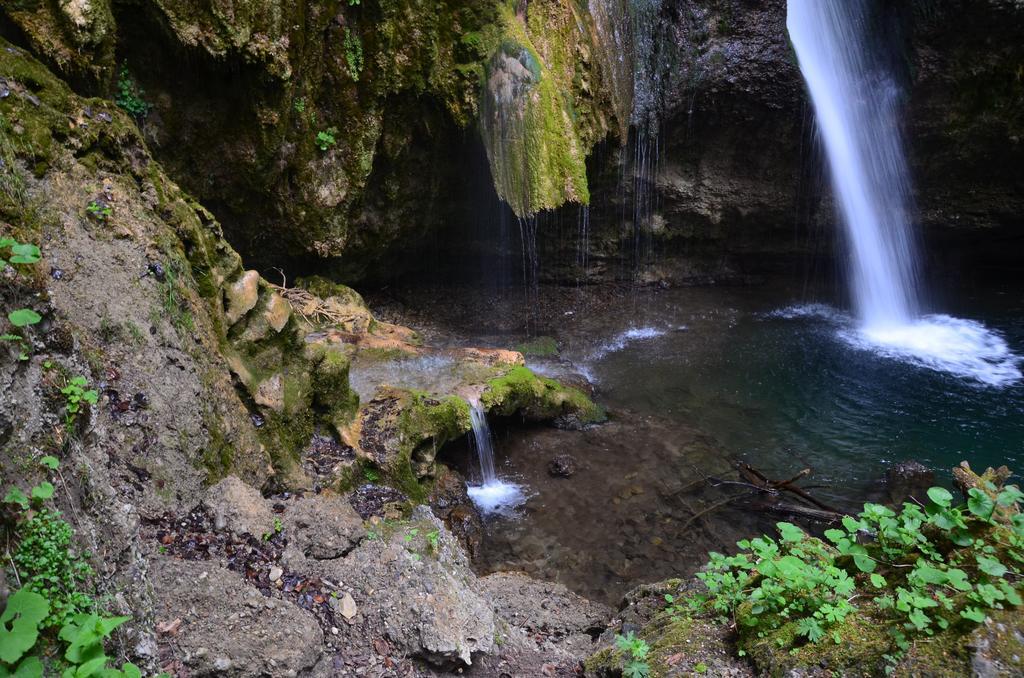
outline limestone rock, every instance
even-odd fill
[[[259,298],[259,287],[260,277],[257,271],[248,270],[239,279],[227,286],[224,291],[225,299],[225,316],[229,326],[236,323],[257,305]]]
[[[243,482],[235,476],[228,476],[209,489],[204,503],[214,516],[215,526],[219,529],[227,529],[238,534],[248,533],[259,537],[274,530],[275,520],[272,510],[259,491]]]
[[[532,631],[542,631],[562,636],[600,632],[614,615],[613,611],[605,605],[588,600],[570,591],[560,584],[535,580],[522,573],[496,573],[479,579],[480,588],[499,616],[510,623]]]
[[[283,519],[284,529],[289,541],[289,546],[297,547],[306,557],[321,560],[338,558],[345,555],[365,537],[365,531],[362,520],[345,498],[331,495],[304,496],[288,506]]]

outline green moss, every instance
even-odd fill
[[[487,382],[487,386],[481,397],[481,402],[489,412],[502,416],[511,416],[517,413],[534,420],[551,420],[559,418],[571,419],[580,424],[596,423],[606,419],[605,411],[578,389],[567,387],[552,379],[538,376],[526,367],[514,367],[505,374]]]
[[[557,356],[559,351],[557,342],[553,337],[543,336],[531,340],[516,346],[515,350],[521,353],[525,356]]]
[[[750,618],[750,604],[741,607],[736,613],[737,625],[740,631],[739,647],[745,650],[761,671],[774,676],[785,675],[792,671],[811,668],[827,668],[847,676],[876,676],[884,673],[884,656],[893,649],[893,641],[888,632],[890,622],[876,617],[877,610],[869,604],[861,607],[859,612],[849,615],[844,622],[833,627],[841,641],[837,643],[829,637],[817,643],[802,642],[797,630],[797,621],[791,621],[774,630],[760,630],[747,624]]]
[[[402,438],[401,447],[395,463],[385,470],[396,486],[417,503],[424,502],[431,488],[420,479],[432,477],[431,467],[438,450],[446,444],[464,435],[471,427],[469,404],[461,398],[452,395],[438,400],[428,394],[410,391],[410,398],[402,411],[399,426]]]
[[[351,421],[359,407],[359,396],[349,387],[349,374],[351,354],[344,346],[326,345],[315,350],[320,356],[314,358],[313,379],[312,385],[314,404],[322,414],[322,418],[338,429]]]
[[[359,293],[347,286],[330,280],[321,276],[311,276],[297,279],[298,286],[323,299],[334,297],[341,298],[344,302],[366,307],[365,301]]]

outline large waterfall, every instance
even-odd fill
[[[917,312],[915,254],[910,231],[910,188],[896,116],[897,87],[873,62],[864,0],[789,0],[788,27],[817,115],[817,120],[827,152],[835,194],[847,228],[849,245],[853,253],[851,270],[856,312],[867,326],[905,324]]]
[[[1021,380],[1018,358],[1012,354],[1003,339],[976,322],[943,315],[919,316],[917,261],[911,225],[913,210],[910,179],[898,123],[898,87],[882,66],[868,21],[869,0],[789,0],[787,26],[813,103],[830,170],[835,197],[846,230],[853,301],[860,328],[844,335],[852,342],[888,356],[999,386]]]

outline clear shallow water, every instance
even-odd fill
[[[787,478],[810,466],[816,497],[850,510],[866,500],[891,501],[894,490],[880,483],[894,462],[915,459],[937,471],[941,483],[950,468],[965,458],[976,467],[1004,464],[1019,472],[1024,466],[1024,384],[1009,377],[994,385],[977,378],[979,364],[957,372],[960,338],[981,346],[998,339],[981,369],[1010,376],[1007,353],[1024,354],[1024,289],[992,288],[937,299],[934,305],[955,316],[981,322],[995,334],[972,335],[972,323],[952,320],[951,335],[945,335],[941,315],[924,334],[934,339],[912,359],[864,341],[850,315],[830,305],[806,303],[809,295],[784,283],[756,288],[695,288],[608,295],[596,290],[541,289],[548,308],[546,333],[559,340],[560,358],[527,358],[532,368],[568,381],[587,375],[613,420],[581,433],[493,420],[495,477],[519,487],[524,501],[513,510],[490,514],[477,566],[484,571],[516,569],[561,582],[586,596],[616,604],[621,594],[640,583],[691,574],[706,561],[706,551],[732,548],[737,540],[769,530],[783,516],[767,512],[757,497],[721,506],[723,488],[710,487],[704,476],[726,476],[731,458],[745,460],[772,478]],[[506,308],[470,291],[447,294],[463,305],[447,304],[428,313],[444,337],[461,336],[459,344],[508,347],[522,343],[523,336],[479,332],[482,318],[511,316],[519,307]],[[476,453],[468,443],[464,451],[447,453],[473,486],[483,485]],[[549,462],[564,453],[576,458],[577,472],[569,479],[549,475]],[[944,358],[940,369],[922,359],[930,353]]]

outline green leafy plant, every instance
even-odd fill
[[[22,243],[13,238],[3,236],[0,240],[0,270],[10,264],[30,265],[38,262],[41,257],[41,252],[38,246],[30,243]]]
[[[359,36],[346,27],[345,30],[343,44],[348,71],[353,80],[358,80],[364,65],[364,59],[362,42]]]
[[[50,604],[44,597],[23,587],[11,596],[0,620],[0,677],[12,676],[16,678],[41,678],[44,674],[44,666],[40,657],[44,652],[40,630],[50,612]],[[103,642],[113,630],[131,618],[127,617],[105,618],[95,614],[78,614],[62,625],[57,638],[67,644],[62,658],[66,666],[61,675],[65,678],[141,678],[141,671],[132,663],[125,663],[120,670],[107,667],[111,659],[104,653]]]
[[[908,637],[933,634],[957,624],[983,622],[988,611],[1021,604],[1020,586],[1024,556],[1024,516],[1017,511],[1023,495],[1015,485],[999,489],[989,483],[983,488],[971,488],[966,505],[954,506],[952,494],[943,488],[930,488],[928,506],[906,503],[899,512],[870,502],[858,516],[843,517],[841,529],[829,529],[824,534],[830,544],[811,537],[791,523],[778,523],[779,540],[765,536],[739,542],[740,553],[730,556],[712,552],[706,570],[698,575],[709,592],[690,601],[693,609],[711,609],[724,616],[738,616],[742,625],[759,637],[794,621],[797,636],[813,644],[829,638],[840,644],[839,626],[865,601],[890,618],[890,633],[899,652],[909,647]],[[675,599],[665,597],[671,607]]]
[[[436,553],[439,549],[440,537],[440,530],[432,530],[426,534],[426,538],[430,546],[432,551]]]
[[[112,216],[113,212],[112,208],[104,202],[100,202],[93,200],[87,205],[86,210],[90,217],[100,222],[105,222]]]
[[[20,589],[9,597],[6,608],[0,618],[0,676],[42,676],[43,668],[40,659],[34,655],[26,656],[35,646],[39,638],[40,626],[49,613],[49,605],[44,597],[26,589]]]
[[[320,150],[325,152],[337,144],[335,136],[338,133],[336,128],[331,127],[326,130],[318,132],[315,139],[316,144]]]
[[[615,639],[615,647],[627,655],[622,671],[624,678],[647,678],[650,674],[650,667],[646,661],[650,648],[646,641],[637,637],[632,631],[624,635],[617,635]]]
[[[117,90],[115,101],[117,105],[135,118],[144,118],[148,113],[151,107],[144,99],[145,93],[143,89],[137,85],[126,64],[122,64],[118,73]]]
[[[0,239],[0,269],[4,269],[8,265],[29,265],[37,263],[41,257],[41,252],[38,246],[30,243],[22,243],[13,238],[4,237]],[[29,308],[22,308],[8,312],[7,317],[12,326],[19,329],[38,324],[42,319],[41,315]],[[6,333],[0,336],[0,342],[12,343],[16,344],[19,350],[19,360],[23,361],[28,360],[30,344],[25,337],[18,334]]]
[[[44,597],[49,601],[49,612],[43,623],[44,627],[60,626],[67,622],[76,614],[93,611],[94,601],[80,589],[94,573],[83,556],[76,555],[70,550],[73,532],[69,524],[61,518],[60,513],[51,509],[42,509],[23,519],[17,527],[18,545],[11,558],[20,574],[23,587]],[[52,496],[52,484],[47,491]]]
[[[75,419],[82,409],[82,403],[93,405],[98,402],[98,391],[87,388],[88,383],[85,377],[81,376],[77,376],[69,380],[66,386],[61,389],[61,393],[65,396],[65,414],[66,422],[69,426],[73,425]]]
[[[306,106],[305,98],[299,97],[294,99],[293,103],[293,107],[296,112],[301,113],[305,112]]]

